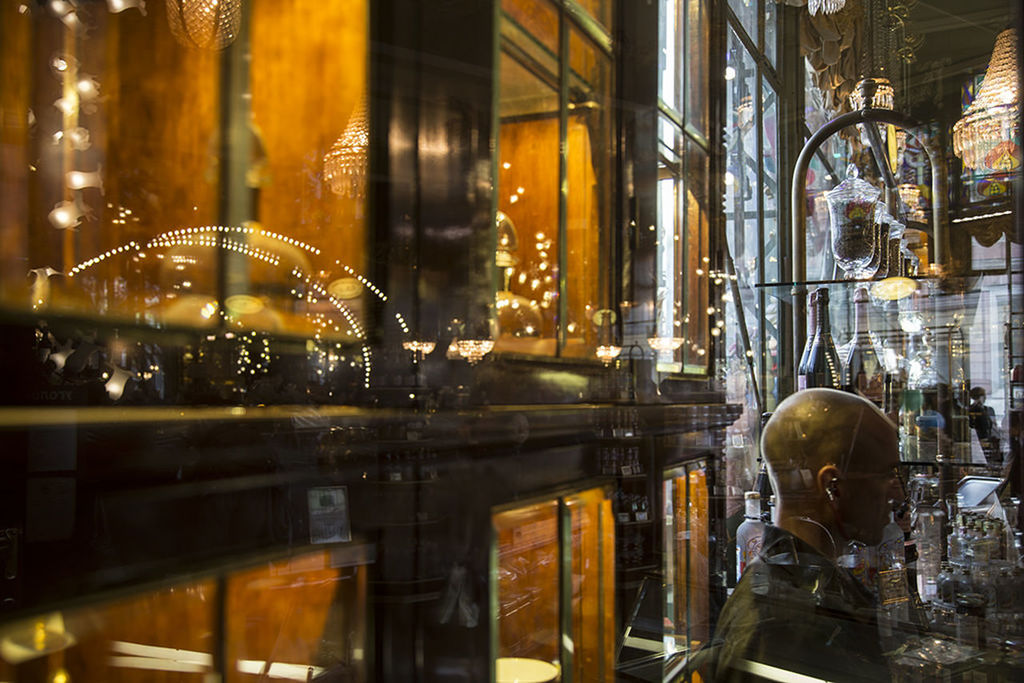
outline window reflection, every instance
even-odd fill
[[[362,155],[348,161],[351,176],[365,175],[366,6],[318,4],[299,12],[281,3],[220,6],[223,25],[207,27],[189,6],[168,2],[168,13],[127,11],[141,6],[129,3],[89,13],[87,31],[43,10],[10,16],[34,40],[5,46],[2,59],[22,86],[11,90],[15,105],[27,113],[22,135],[25,164],[5,164],[5,177],[26,190],[4,208],[4,256],[48,275],[26,286],[24,267],[5,269],[0,284],[0,300],[7,308],[73,313],[161,326],[234,327],[349,341],[362,338],[363,286],[356,275],[365,269],[364,193],[351,181],[346,192],[323,162],[337,140],[363,139]],[[320,89],[293,75],[316,63]],[[45,74],[28,68],[42,60],[50,66]]]
[[[497,208],[505,218],[498,225],[515,225],[518,243],[514,253],[499,244],[500,288],[495,301],[500,331],[497,350],[546,355],[559,354],[592,357],[599,332],[593,314],[606,307],[612,280],[604,266],[611,262],[610,234],[613,118],[611,109],[612,59],[580,26],[561,24],[548,2],[503,2],[501,54],[499,60],[500,91],[497,184]],[[557,39],[559,26],[565,26],[567,40]],[[563,77],[567,99],[562,95]]]

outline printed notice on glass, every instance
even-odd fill
[[[351,540],[351,536],[347,496],[347,488],[343,486],[336,487],[321,487],[311,488],[308,492],[308,502],[310,526],[310,542],[316,544],[323,543],[346,542]]]

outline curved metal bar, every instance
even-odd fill
[[[792,288],[793,354],[794,363],[803,353],[806,320],[806,279],[806,174],[814,155],[825,140],[843,128],[864,123],[884,123],[900,127],[922,142],[927,155],[931,172],[934,262],[942,265],[946,256],[946,232],[945,228],[946,178],[941,152],[935,143],[921,130],[922,126],[918,121],[895,111],[868,108],[843,114],[827,122],[810,137],[801,150],[794,167],[791,185],[791,247],[790,260]]]

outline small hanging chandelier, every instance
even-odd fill
[[[852,109],[859,110],[866,108],[893,110],[895,91],[890,81],[887,77],[862,78],[855,86],[849,97]]]
[[[166,4],[168,20],[172,34],[179,42],[188,47],[217,50],[223,49],[232,43],[239,34],[241,19],[241,0],[168,0]]]
[[[365,97],[361,97],[350,117],[346,127],[341,136],[334,142],[324,158],[324,176],[332,191],[336,194],[353,198],[359,198],[365,196],[365,181],[368,145],[369,141]]]
[[[1019,139],[1018,77],[1016,62],[1019,46],[1019,37],[1014,29],[1006,29],[997,36],[991,59],[977,95],[953,127],[953,149],[968,168],[993,171],[1010,171],[1020,166],[1021,158]]]
[[[842,10],[846,3],[845,0],[808,0],[808,8],[809,14],[813,16],[820,12],[822,15],[834,14]]]

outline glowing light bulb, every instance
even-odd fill
[[[119,13],[128,9],[138,9],[142,15],[146,15],[145,0],[107,0],[108,10],[112,13]]]
[[[79,205],[73,201],[63,201],[56,204],[48,215],[48,219],[55,228],[60,229],[72,229],[81,223],[81,219],[85,214]]]
[[[59,98],[52,104],[65,115],[69,116],[74,114],[77,112],[79,103],[77,95],[71,93],[70,95]]]
[[[75,88],[78,93],[79,97],[82,102],[94,102],[99,96],[99,83],[95,78],[84,73],[75,84]]]
[[[102,193],[103,188],[102,177],[102,167],[98,165],[97,170],[90,172],[75,170],[67,172],[65,176],[67,188],[74,190],[79,190],[87,188],[99,188]]]

